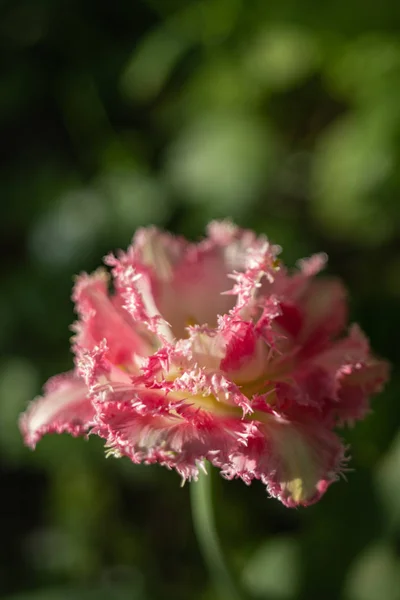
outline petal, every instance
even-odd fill
[[[33,448],[42,436],[47,433],[58,433],[67,432],[75,436],[80,435],[87,431],[93,423],[95,411],[88,396],[88,390],[83,380],[77,377],[72,373],[67,373],[51,378],[44,387],[45,395],[32,401],[25,413],[20,416],[20,428],[26,444]]]
[[[332,279],[324,279],[311,281],[305,293],[300,299],[300,305],[304,315],[304,322],[300,336],[303,343],[307,341],[310,345],[311,340],[317,340],[326,337],[330,338],[340,333],[344,327],[347,319],[347,314],[346,291],[340,281]]]
[[[105,339],[107,341],[108,359],[115,364],[131,364],[135,354],[142,355],[148,355],[151,350],[147,341],[135,331],[129,315],[121,306],[121,302],[112,301],[108,293],[108,276],[105,271],[99,270],[90,276],[84,275],[79,277],[74,288],[73,297],[80,320],[75,326],[76,335],[74,340],[76,347],[81,347],[87,350],[91,350]]]
[[[342,423],[346,422],[352,424],[357,420],[362,419],[369,410],[369,397],[381,391],[389,376],[389,365],[386,361],[382,361],[370,359],[367,364],[345,365],[339,372],[338,377],[339,389],[338,393],[339,403],[331,408]]]
[[[368,339],[357,325],[353,325],[347,337],[334,343],[313,360],[314,365],[320,365],[335,381],[336,393],[334,397],[326,394],[326,400],[333,400],[326,408],[336,420],[338,419],[342,424],[346,422],[352,424],[356,420],[363,418],[369,410],[369,397],[381,391],[389,376],[389,364],[385,361],[377,359],[371,356]]]
[[[194,336],[193,351],[191,347],[193,339],[181,340],[173,347],[169,349],[165,348],[153,355],[143,369],[143,375],[135,379],[135,383],[143,383],[149,388],[156,387],[167,392],[178,393],[190,403],[202,408],[212,406],[214,412],[219,413],[232,414],[232,407],[234,407],[233,413],[240,416],[237,406],[246,414],[252,412],[251,403],[238,386],[219,369],[217,365],[220,361],[217,355],[208,356],[200,352],[207,347],[208,343],[212,344],[214,338],[207,336],[202,332],[199,341],[197,335]],[[200,342],[196,346],[196,341]]]
[[[304,318],[301,310],[297,305],[286,300],[280,303],[280,313],[275,320],[275,326],[279,326],[292,340],[296,340],[300,334],[304,322]]]
[[[200,367],[203,368],[216,371],[219,370],[226,353],[226,342],[220,331],[203,326],[192,326],[188,330],[189,339],[178,342],[178,346],[182,348],[186,348],[186,353],[190,353],[191,360]]]
[[[276,323],[289,337],[292,343],[301,345],[303,354],[310,355],[325,347],[329,340],[340,334],[346,324],[347,316],[347,296],[345,288],[339,280],[329,277],[314,279],[315,274],[323,267],[326,261],[326,255],[321,254],[299,262],[301,271],[291,275],[282,267],[275,280],[266,291],[275,294],[280,301],[282,314],[276,319]]]
[[[266,428],[270,443],[270,449],[274,454],[274,460],[276,467],[272,472],[263,478],[271,495],[278,497],[286,506],[293,507],[297,505],[309,505],[319,500],[332,482],[337,481],[344,459],[344,446],[338,437],[331,431],[315,423],[307,424],[286,423],[279,427],[274,426]]]
[[[289,381],[283,381],[277,382],[275,387],[276,393],[277,405],[281,411],[294,406],[305,406],[312,407],[321,413],[326,409],[327,402],[331,404],[338,401],[338,390],[339,386],[336,377],[336,373],[332,373],[320,367],[312,365],[307,365],[295,372]]]
[[[199,324],[213,327],[217,325],[217,316],[227,313],[234,305],[235,301],[230,294],[223,294],[232,287],[229,275],[236,271],[245,271],[249,260],[249,251],[260,247],[261,241],[252,233],[227,223],[213,223],[209,229],[209,237],[198,244],[191,244],[180,238],[176,238],[154,228],[139,230],[135,236],[132,245],[125,254],[120,252],[118,259],[108,259],[108,263],[113,265],[123,286],[123,273],[130,271],[140,277],[142,287],[141,292],[147,306],[155,306],[159,314],[170,324],[176,338],[185,338],[187,325]]]
[[[345,326],[347,316],[346,293],[344,288],[339,281],[326,279],[315,281],[310,281],[307,287],[299,297],[288,298],[282,307],[283,313],[282,317],[278,317],[277,321],[293,339],[294,343],[302,345],[302,353],[308,356],[314,354],[324,348],[331,338],[339,334]]]
[[[154,412],[139,391],[136,403],[128,402],[118,404],[111,402],[102,405],[98,418],[98,426],[93,430],[107,440],[107,446],[112,454],[128,456],[133,462],[151,464],[156,462],[169,468],[173,468],[185,479],[197,478],[199,466],[205,459],[217,455],[227,456],[232,446],[237,444],[244,432],[245,426],[240,420],[218,417],[207,411],[197,409],[182,403],[166,414],[160,413],[158,408]]]
[[[239,385],[257,381],[261,378],[267,379],[267,374],[271,352],[269,347],[261,336],[253,323],[240,320],[234,320],[229,322],[226,318],[226,323],[222,330],[222,334],[225,338],[226,342],[225,356],[221,362],[220,367],[225,373]]]
[[[254,478],[261,479],[266,486],[268,492],[289,507],[311,504],[319,500],[332,482],[336,481],[344,460],[344,447],[338,437],[331,431],[313,419],[291,421],[277,415],[270,414],[258,423],[246,446],[233,453],[228,464],[222,467],[222,474],[229,479],[240,476],[247,484]]]
[[[334,342],[327,348],[317,356],[313,358],[313,363],[318,365],[330,371],[336,373],[344,364],[355,364],[366,361],[369,357],[370,349],[368,340],[358,325],[351,325],[348,336]]]
[[[254,324],[230,317],[226,315],[220,318],[218,329],[201,326],[188,327],[189,339],[178,342],[178,347],[186,350],[194,364],[206,370],[222,373],[236,383],[244,383],[260,376],[267,364],[268,351],[265,342],[260,338]]]

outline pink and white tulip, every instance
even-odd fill
[[[208,460],[228,479],[240,477],[247,485],[254,479],[262,480],[271,496],[279,498],[286,506],[308,505],[318,500],[337,477],[346,462],[344,445],[333,429],[365,417],[370,396],[380,391],[388,376],[388,364],[371,356],[367,339],[355,324],[346,333],[347,313],[346,291],[337,279],[315,277],[327,261],[323,254],[299,262],[299,270],[290,274],[277,257],[280,249],[261,237],[226,222],[211,222],[207,237],[197,245],[152,228],[138,230],[127,252],[105,258],[112,276],[104,269],[78,278],[73,294],[79,319],[74,326],[73,350],[76,364],[73,372],[50,379],[41,398],[35,399],[21,417],[20,426],[26,443],[33,448],[44,433],[97,434],[105,439],[108,453],[127,456],[135,463],[157,463],[176,470],[184,480],[195,479]]]

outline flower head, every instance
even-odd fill
[[[196,478],[206,459],[219,468],[224,478],[240,478],[247,484],[257,478],[265,484],[269,493],[288,506],[306,505],[315,502],[337,478],[346,460],[344,446],[333,429],[365,417],[369,396],[380,390],[388,375],[388,364],[371,356],[367,339],[355,324],[345,333],[347,318],[346,292],[339,280],[315,277],[326,263],[326,256],[321,254],[299,262],[299,270],[290,274],[278,259],[280,248],[229,222],[211,222],[205,240],[196,245],[153,228],[138,230],[128,251],[106,257],[105,262],[111,269],[111,277],[105,269],[78,278],[72,295],[79,318],[74,326],[73,349],[76,364],[72,372],[50,379],[41,398],[35,399],[21,417],[20,425],[26,443],[33,448],[44,433],[96,434],[104,438],[109,453],[128,456],[134,463],[157,463],[176,470],[184,480]]]

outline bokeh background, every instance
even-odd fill
[[[330,256],[329,270],[343,277],[351,293],[351,311],[370,337],[375,351],[393,362],[393,377],[385,393],[374,401],[372,415],[344,436],[353,449],[349,480],[333,486],[318,506],[290,511],[267,497],[262,485],[224,481],[215,475],[216,514],[223,546],[239,577],[254,597],[281,600],[395,600],[400,598],[400,416],[399,404],[400,312],[400,6],[396,0],[338,0],[326,3],[315,0],[116,0],[8,0],[0,3],[0,192],[1,196],[0,383],[0,597],[15,600],[213,600],[215,595],[195,539],[190,515],[189,486],[179,488],[179,477],[160,468],[134,466],[126,459],[105,459],[101,440],[48,436],[32,454],[23,445],[15,422],[30,398],[36,396],[48,376],[71,367],[68,327],[74,318],[70,295],[73,273],[95,269],[106,252],[127,246],[136,227],[153,223],[198,240],[210,218],[229,217],[284,246],[283,259],[292,266],[298,258],[324,249]]]

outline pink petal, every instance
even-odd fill
[[[352,325],[347,336],[343,338],[333,342],[325,349],[313,358],[313,363],[323,367],[335,373],[345,364],[355,364],[366,361],[369,358],[370,350],[368,339],[357,325]]]
[[[129,314],[119,305],[111,300],[108,293],[108,276],[105,271],[100,270],[90,276],[83,275],[78,278],[73,294],[73,299],[76,305],[76,309],[80,316],[80,320],[75,326],[76,333],[75,340],[75,346],[91,350],[105,339],[107,339],[108,359],[115,364],[127,364],[132,363],[135,354],[144,355],[149,354],[149,343],[134,330]]]
[[[190,356],[190,360],[199,367],[208,371],[222,374],[234,381],[241,384],[258,377],[265,371],[268,360],[268,348],[263,339],[258,332],[256,326],[250,322],[246,322],[234,317],[225,316],[220,318],[219,327],[215,329],[207,327],[196,326],[188,328],[189,339],[178,342],[177,346]]]
[[[263,419],[253,431],[253,436],[248,439],[247,445],[233,453],[228,464],[222,467],[222,474],[229,479],[239,477],[249,484],[253,478],[261,479],[266,486],[268,492],[289,507],[311,504],[319,500],[332,482],[336,481],[344,460],[344,447],[338,437],[327,428],[322,426],[315,420],[291,421],[278,416],[270,415],[268,419]]]
[[[87,431],[93,423],[95,411],[88,396],[88,390],[83,380],[77,377],[72,373],[67,373],[51,378],[44,387],[45,394],[31,402],[26,412],[21,415],[20,422],[20,428],[26,444],[33,448],[42,436],[47,433],[58,433],[67,432],[75,436],[80,435]]]
[[[227,313],[234,305],[234,299],[229,295],[223,294],[232,287],[229,276],[232,272],[246,270],[249,259],[249,251],[254,244],[257,248],[260,243],[252,232],[240,229],[228,223],[215,223],[210,226],[210,237],[199,244],[191,244],[180,238],[175,238],[154,228],[138,231],[127,253],[121,253],[117,259],[109,258],[108,263],[114,266],[117,278],[121,283],[121,293],[124,286],[124,273],[131,272],[142,283],[139,291],[142,295],[147,312],[156,310],[171,326],[174,335],[178,338],[186,338],[186,326],[196,324],[212,326],[217,325],[217,316]]]
[[[346,323],[347,315],[346,292],[341,282],[331,279],[323,279],[310,282],[307,290],[301,298],[300,303],[304,316],[304,323],[300,335],[302,342],[310,344],[312,339],[316,341],[320,338],[330,338],[340,333],[343,329]]]
[[[348,365],[342,368],[338,374],[339,392],[338,391],[339,404],[332,408],[340,421],[352,424],[357,420],[362,419],[369,410],[369,398],[382,390],[389,377],[389,364],[385,361],[371,360],[365,364]]]
[[[311,365],[307,365],[293,374],[290,380],[277,382],[275,388],[276,392],[277,406],[282,411],[294,406],[304,406],[313,407],[322,414],[326,408],[326,403],[338,402],[338,390],[339,386],[337,382],[336,375],[318,366]]]
[[[188,329],[188,340],[178,342],[179,347],[181,347],[186,355],[189,355],[192,362],[200,367],[214,371],[219,371],[226,352],[226,342],[221,332],[216,329],[202,326],[193,326]]]
[[[327,348],[329,341],[343,331],[347,317],[347,311],[345,290],[339,281],[327,279],[308,281],[308,285],[302,287],[300,294],[295,294],[291,297],[284,297],[281,306],[281,314],[275,321],[289,337],[290,344],[300,346],[303,357],[308,357]],[[287,343],[282,346],[282,350],[287,350]]]
[[[238,444],[246,427],[239,420],[217,417],[212,413],[187,406],[183,402],[168,413],[159,412],[160,406],[154,412],[146,402],[141,402],[141,395],[139,391],[136,402],[115,403],[113,402],[105,403],[101,406],[98,418],[98,425],[94,431],[106,439],[112,454],[128,456],[133,462],[150,464],[156,462],[169,468],[174,468],[185,479],[197,478],[199,467],[204,460],[218,454],[227,456],[232,445]]]
[[[299,306],[286,300],[279,304],[280,308],[280,312],[275,321],[275,325],[280,327],[284,333],[289,335],[292,340],[296,340],[300,335],[304,322],[304,316]]]
[[[276,322],[290,338],[293,343],[301,344],[303,354],[309,355],[319,351],[326,346],[329,340],[340,334],[346,324],[347,316],[347,295],[345,289],[339,280],[328,277],[317,279],[313,278],[325,265],[327,258],[323,253],[305,260],[299,261],[300,271],[289,275],[283,266],[269,287],[264,285],[264,292],[270,294],[275,294],[280,301],[281,313]]]
[[[220,367],[228,376],[240,385],[250,382],[258,381],[261,378],[267,379],[267,373],[269,365],[271,350],[262,337],[254,323],[240,320],[234,320],[222,327],[222,333],[226,340],[226,345],[225,356],[221,362]]]
[[[215,353],[208,356],[203,352],[214,343],[215,338],[207,335],[205,329],[201,330],[194,329],[191,333],[191,337],[187,340],[181,340],[171,347],[166,346],[151,357],[143,369],[143,375],[133,380],[138,384],[143,384],[150,389],[156,387],[167,392],[178,392],[185,395],[188,403],[192,402],[202,407],[206,399],[212,399],[214,410],[218,410],[218,404],[221,403],[221,411],[227,411],[227,405],[241,408],[245,414],[252,412],[249,400],[242,392],[239,386],[222,372],[219,368],[221,357],[214,348]],[[223,346],[218,347],[223,353]]]

